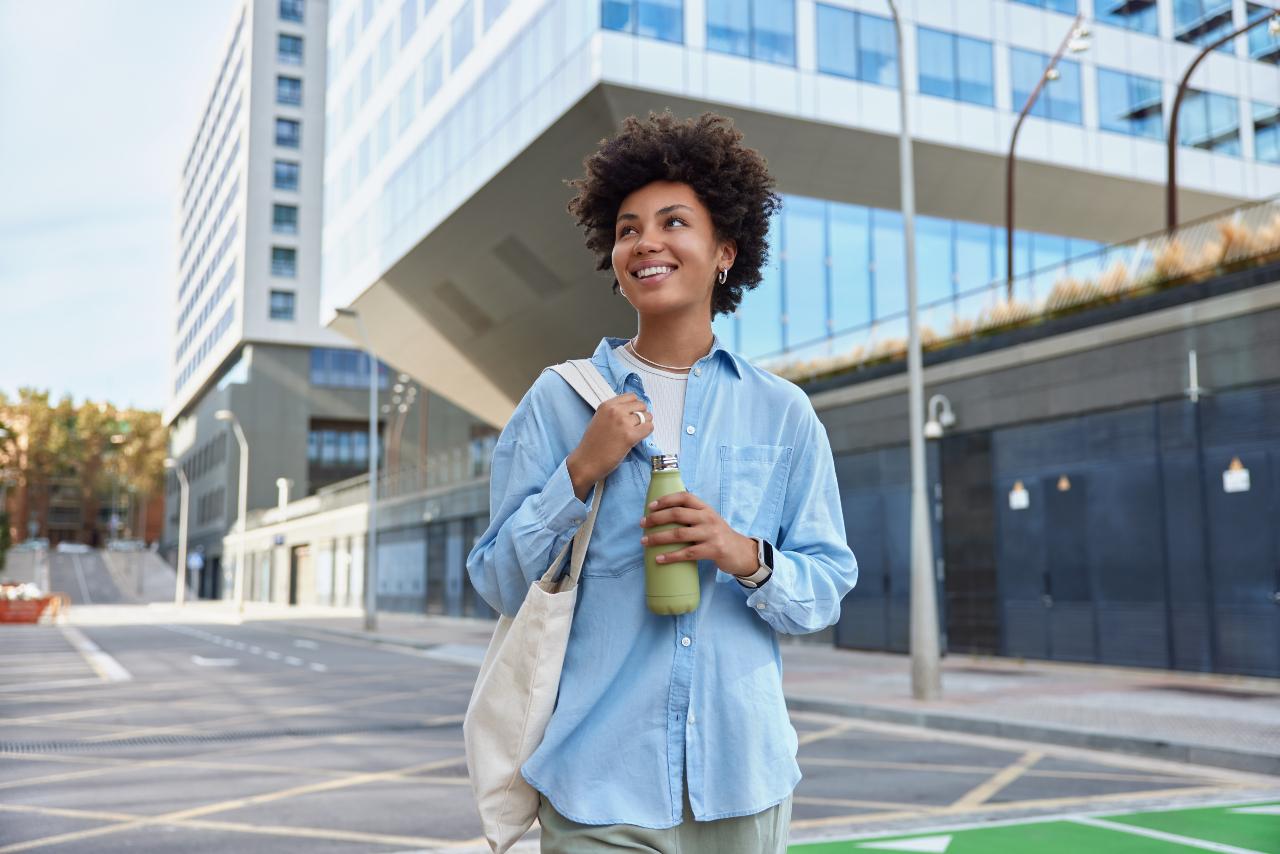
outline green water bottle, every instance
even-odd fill
[[[655,556],[688,547],[689,543],[668,543],[645,547],[646,598],[648,607],[655,614],[674,615],[692,612],[698,608],[700,600],[700,586],[696,561],[682,561],[666,564],[657,564]],[[680,475],[676,454],[651,456],[651,479],[645,501],[646,515],[650,503],[666,495],[686,491]],[[674,522],[647,529],[649,535],[681,527]]]

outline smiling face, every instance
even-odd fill
[[[621,204],[615,226],[612,267],[623,293],[639,313],[655,315],[695,309],[700,306],[710,315],[711,296],[719,271],[732,265],[736,252],[733,242],[717,240],[710,213],[688,184],[656,180],[628,195]]]

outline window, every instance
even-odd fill
[[[401,135],[413,120],[416,106],[415,95],[415,75],[410,75],[400,90],[398,97],[398,131]]]
[[[302,103],[302,81],[298,78],[280,75],[277,78],[276,99],[278,104],[296,106]]]
[[[291,278],[296,278],[296,250],[292,248],[272,247],[271,273],[275,276]]]
[[[818,71],[893,87],[897,87],[896,40],[892,22],[888,19],[835,7],[818,4],[816,17]]]
[[[388,73],[394,60],[395,50],[393,38],[393,25],[388,24],[379,40],[378,53],[378,67],[377,74],[379,82]]]
[[[1258,25],[1248,31],[1248,53],[1252,59],[1273,64],[1280,64],[1280,34],[1272,35],[1269,25]],[[1263,5],[1248,3],[1246,7],[1247,19],[1249,23],[1276,14],[1275,10]]]
[[[794,0],[708,0],[706,8],[708,50],[749,57],[753,59],[795,66],[795,13]]]
[[[276,189],[297,191],[299,187],[299,164],[295,162],[276,160],[274,164],[274,185]]]
[[[1240,156],[1239,121],[1237,103],[1235,97],[1189,89],[1184,97],[1179,116],[1179,144],[1229,155]]]
[[[1026,6],[1027,5],[1074,15],[1077,11],[1077,5],[1076,0],[1013,0]],[[1103,2],[1103,0],[1098,0],[1098,2]]]
[[[362,4],[361,21],[361,28],[364,29],[368,27],[374,15],[375,9],[375,5],[374,0],[363,0]]]
[[[920,75],[919,85],[921,93],[988,106],[994,106],[992,52],[991,46],[988,42],[921,27],[917,29]]]
[[[298,227],[298,209],[296,205],[273,204],[273,231],[282,234],[296,234]]]
[[[362,65],[360,76],[360,85],[359,102],[360,106],[367,102],[372,93],[374,80],[373,73],[373,58],[372,55]]]
[[[1082,124],[1080,67],[1076,61],[1061,59],[1057,62],[1058,80],[1047,80],[1029,114],[1056,121],[1078,124]],[[1012,61],[1011,75],[1013,84],[1013,109],[1018,112],[1023,108],[1031,90],[1040,79],[1050,59],[1048,55],[1016,49],[1011,49]]]
[[[278,34],[278,61],[284,64],[299,65],[303,64],[303,41],[301,37],[282,34]]]
[[[630,33],[665,41],[683,43],[683,0],[603,0],[601,10],[602,26],[607,29]]]
[[[510,0],[483,0],[484,4],[484,28],[486,32],[508,7]]]
[[[442,53],[443,47],[443,39],[429,50],[422,63],[422,87],[421,103],[425,106],[439,90],[443,81]]]
[[[400,12],[400,47],[405,46],[415,33],[417,26],[417,12],[418,0],[402,0]]]
[[[279,16],[281,20],[301,23],[304,19],[304,4],[303,0],[280,0],[279,7]]]
[[[270,290],[270,306],[269,311],[270,319],[277,320],[293,321],[295,317],[295,293],[291,291]]]
[[[276,118],[275,123],[275,143],[281,147],[298,148],[300,144],[300,122],[288,119]]]
[[[1161,82],[1155,79],[1099,68],[1098,73],[1099,101],[1099,125],[1101,129],[1135,136],[1163,139]]]
[[[1257,160],[1280,165],[1280,106],[1254,102],[1253,107],[1253,115],[1255,146],[1255,156]]]
[[[1175,38],[1180,41],[1204,47],[1232,31],[1232,0],[1174,0],[1173,6]],[[1224,52],[1232,53],[1232,42],[1229,41],[1218,49]]]
[[[1156,0],[1095,0],[1095,14],[1099,22],[1134,31],[1154,35],[1158,34],[1158,12]]]
[[[314,386],[345,388],[369,388],[368,355],[359,351],[329,348],[313,348],[310,357],[310,381]],[[379,363],[379,387],[385,390],[388,386],[388,370],[385,364]]]
[[[469,54],[473,47],[474,37],[473,27],[474,23],[474,17],[471,0],[467,1],[453,18],[451,25],[451,70],[456,70]]]

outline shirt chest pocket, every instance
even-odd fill
[[[762,445],[720,445],[719,450],[721,515],[732,529],[745,535],[773,540],[777,536],[793,450],[790,446]]]

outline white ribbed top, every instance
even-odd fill
[[[688,378],[687,374],[666,371],[649,366],[632,355],[624,344],[614,348],[614,354],[641,374],[645,391],[651,401],[655,427],[654,440],[663,453],[679,455],[680,451],[685,394]]]

